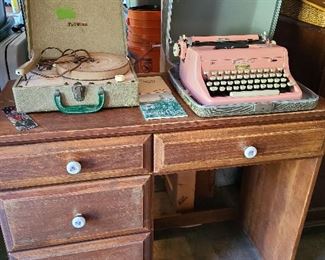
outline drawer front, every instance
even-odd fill
[[[97,181],[78,184],[65,185],[19,191],[8,192],[0,194],[1,204],[1,223],[8,252],[19,250],[36,248],[95,239],[149,231],[151,227],[150,223],[149,204],[151,185],[150,177],[143,176],[113,179],[104,181]]]
[[[0,189],[10,189],[22,187],[34,186],[58,183],[74,182],[84,180],[99,179],[118,176],[138,175],[142,173],[147,173],[151,171],[151,165],[150,161],[151,155],[151,141],[150,136],[132,136],[128,137],[107,138],[84,140],[47,143],[5,147],[0,147]],[[67,166],[69,162],[76,162],[80,163],[80,173],[74,174],[69,174],[67,170]]]
[[[313,156],[318,156],[322,154],[324,149],[325,127],[325,121],[317,121],[313,122],[296,123],[277,125],[242,127],[226,129],[220,129],[164,134],[154,135],[154,172],[159,173],[165,173],[179,171],[208,169],[220,167],[234,166],[254,164],[261,162]],[[249,152],[254,146],[257,150],[257,154],[254,158],[248,159],[245,157],[244,152]]]
[[[150,260],[151,250],[151,242],[150,233],[141,234],[101,240],[68,245],[59,246],[41,249],[24,251],[15,253],[10,253],[9,256],[10,260],[82,260],[80,259],[89,260]]]

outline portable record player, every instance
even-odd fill
[[[87,1],[65,0],[56,1],[50,0],[25,0],[24,4],[30,60],[16,71],[21,76],[14,86],[13,91],[17,112],[26,112],[60,111],[64,113],[75,114],[96,112],[103,108],[138,106],[138,80],[127,55],[124,24],[122,12],[122,4],[120,0],[96,0]]]
[[[303,86],[288,86],[293,83],[284,77],[290,77],[285,70],[281,75],[283,79],[273,78],[282,67],[276,67],[277,71],[273,74],[274,67],[256,67],[271,63],[277,64],[281,61],[287,61],[284,48],[276,48],[276,44],[272,39],[276,26],[281,6],[281,0],[245,0],[241,1],[229,0],[212,1],[208,0],[197,1],[193,0],[181,1],[165,0],[163,4],[163,29],[164,37],[163,48],[168,65],[170,78],[175,88],[183,99],[198,116],[205,117],[242,115],[274,113],[314,109],[318,102],[318,96]],[[273,57],[274,53],[268,50],[281,50],[281,57],[277,54]],[[276,87],[284,85],[286,83],[286,93]],[[251,42],[256,36],[256,45],[250,48]],[[271,82],[279,80],[287,80],[280,84]],[[263,69],[263,75],[260,80],[259,71]],[[246,42],[247,35],[249,44],[238,44]],[[259,81],[263,84],[258,85],[255,81]],[[297,90],[292,94],[291,88]],[[238,80],[240,76],[243,80]],[[266,70],[270,70],[268,74]]]

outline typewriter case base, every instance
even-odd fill
[[[189,94],[188,90],[184,87],[179,78],[179,60],[172,56],[172,45],[180,35],[193,36],[219,35],[252,34],[258,32],[266,32],[271,39],[273,36],[280,10],[281,4],[281,0],[273,0],[268,2],[269,7],[264,9],[266,2],[262,0],[248,0],[243,1],[239,4],[237,0],[227,0],[216,3],[215,7],[218,12],[214,11],[211,5],[208,9],[209,0],[204,0],[199,3],[193,0],[187,1],[186,6],[179,1],[168,0],[164,1],[163,10],[163,30],[166,40],[163,44],[166,59],[170,65],[168,69],[172,84],[185,102],[192,109],[194,113],[201,117],[227,116],[246,115],[288,112],[314,109],[318,102],[319,97],[314,93],[305,87],[301,86],[303,92],[303,96],[301,100],[276,101],[269,103],[247,103],[224,105],[209,106],[200,104]],[[187,21],[184,8],[197,11],[194,15],[200,15],[201,10],[210,10],[205,15],[207,21],[216,21],[210,24],[216,24],[215,29],[210,26],[201,26],[201,28],[190,23],[192,21]],[[229,18],[240,7],[244,16],[241,16],[242,22]],[[206,17],[209,14],[215,17]]]
[[[75,1],[65,0],[57,1],[45,0],[41,1],[25,0],[26,25],[28,38],[29,53],[40,53],[48,47],[55,47],[62,50],[71,49],[84,49],[92,53],[110,53],[126,57],[127,53],[124,23],[121,0],[112,0],[108,5],[106,0],[100,0],[93,4],[86,1]],[[139,105],[138,88],[138,81],[135,73],[130,63],[130,70],[125,76],[125,81],[118,83],[115,79],[84,81],[67,79],[62,77],[53,79],[27,74],[27,81],[23,78],[18,79],[13,89],[17,112],[43,112],[60,110],[61,112],[86,113],[98,111],[102,107],[130,107]],[[48,52],[44,58],[53,58],[54,52]],[[57,105],[58,95],[62,107]]]

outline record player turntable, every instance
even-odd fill
[[[17,74],[21,76],[13,88],[17,112],[32,112],[55,111],[72,114],[96,112],[103,108],[138,106],[138,82],[135,73],[127,56],[124,25],[121,0],[112,0],[108,5],[106,0],[86,1],[78,1],[64,0],[60,1],[42,0],[25,0],[25,9],[27,24],[27,31],[30,57],[30,61],[25,64],[17,70]]]

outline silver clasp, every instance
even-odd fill
[[[74,99],[79,102],[83,101],[85,98],[86,87],[81,84],[80,82],[76,82],[72,87],[72,91],[74,96]]]

